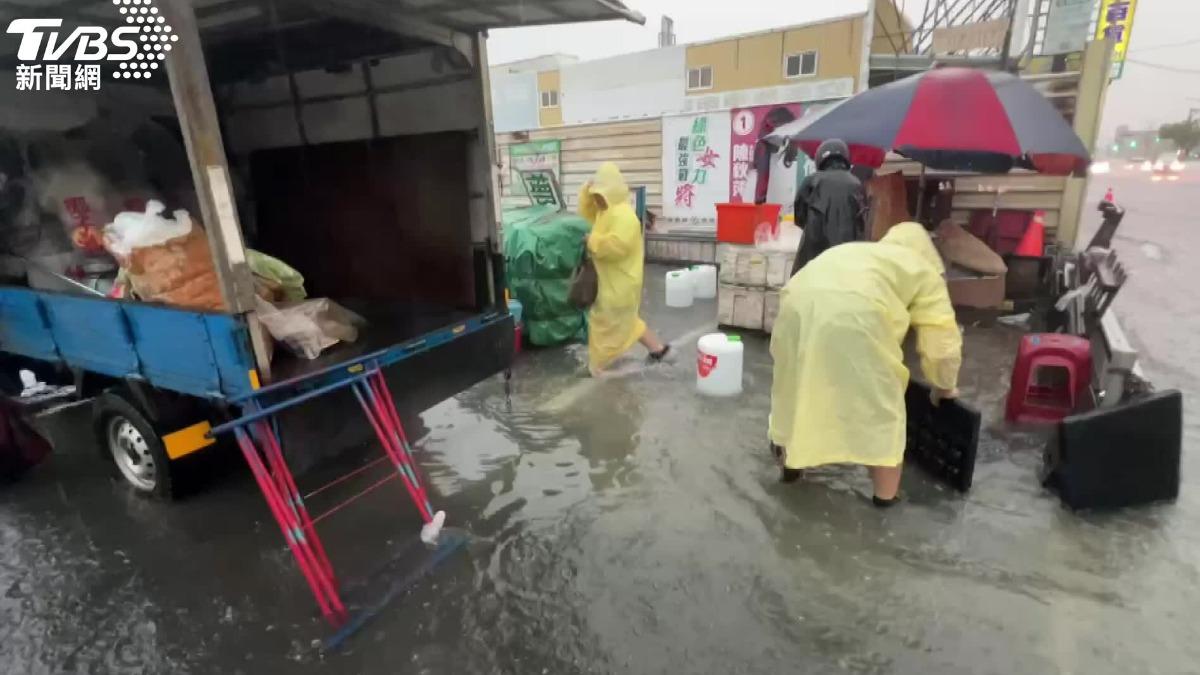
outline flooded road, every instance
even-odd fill
[[[963,396],[984,411],[986,428],[972,492],[965,498],[940,487],[916,468],[905,474],[906,504],[884,513],[869,506],[870,483],[859,469],[823,469],[799,484],[782,486],[764,443],[771,366],[763,339],[747,338],[746,394],[731,400],[705,399],[693,392],[692,345],[713,324],[712,304],[679,311],[661,308],[661,269],[648,271],[647,319],[680,347],[677,363],[646,367],[639,352],[609,381],[582,379],[583,348],[526,352],[515,367],[511,401],[496,378],[424,413],[417,444],[434,502],[471,536],[470,544],[384,611],[338,653],[321,655],[312,642],[328,635],[253,483],[240,467],[192,498],[168,506],[135,498],[109,479],[81,425],[55,424],[59,454],[23,482],[0,493],[0,672],[29,673],[666,673],[691,672],[752,673],[1177,673],[1200,661],[1200,633],[1191,618],[1200,601],[1200,493],[1196,492],[1200,377],[1200,294],[1195,293],[1200,236],[1186,210],[1200,195],[1191,183],[1111,185],[1130,210],[1116,241],[1132,277],[1116,303],[1156,383],[1188,392],[1186,481],[1178,503],[1103,515],[1072,515],[1040,487],[1041,439],[1001,428],[1002,403],[1017,332],[968,326]],[[383,489],[321,525],[336,566],[350,577],[407,546],[419,525],[405,497]]]

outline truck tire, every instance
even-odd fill
[[[98,396],[94,404],[94,416],[95,428],[102,451],[110,459],[114,474],[141,496],[166,500],[171,498],[175,487],[172,467],[159,433],[137,406],[118,393],[108,391]]]

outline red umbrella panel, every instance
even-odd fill
[[[1008,73],[962,68],[938,68],[869,90],[826,110],[818,116],[780,127],[773,136],[777,139],[789,138],[811,156],[822,141],[838,137],[850,145],[852,163],[880,167],[887,152],[892,150],[935,169],[1002,174],[1018,166],[1056,175],[1085,175],[1091,160],[1085,146],[1057,109],[1031,85]]]

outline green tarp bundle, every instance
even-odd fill
[[[582,242],[591,225],[577,214],[557,211],[551,206],[533,206],[525,208],[505,210],[502,215],[504,246],[508,284],[513,296],[523,304],[525,335],[531,344],[543,346],[556,345],[586,337],[586,313],[573,307],[567,300],[570,277],[580,261],[583,249]]]

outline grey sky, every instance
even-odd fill
[[[672,16],[679,43],[695,42],[865,11],[868,0],[837,0],[833,3],[803,0],[626,0],[626,4],[647,16],[646,26],[623,22],[545,27],[494,31],[488,44],[493,64],[555,52],[571,54],[588,59],[655,48],[661,15]],[[1189,107],[1200,107],[1200,73],[1176,73],[1128,63],[1123,78],[1110,87],[1101,133],[1109,137],[1117,125],[1150,126],[1187,117]],[[1132,59],[1200,71],[1200,43],[1156,50],[1161,45],[1200,39],[1200,3],[1195,0],[1139,0],[1129,54]],[[918,16],[922,0],[908,0],[905,4],[909,16]]]

